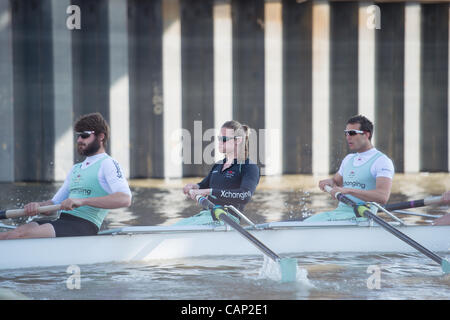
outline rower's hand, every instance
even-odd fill
[[[40,206],[40,204],[36,202],[33,202],[26,204],[24,207],[25,214],[28,216],[33,216],[39,214],[39,212],[38,210]]]
[[[184,188],[183,187],[183,192],[184,194],[189,196],[190,194],[189,195],[190,190],[195,189],[199,189],[199,186],[196,184],[186,184]]]
[[[61,202],[61,210],[71,211],[72,210],[81,206],[83,206],[83,202],[82,199],[73,199],[69,198]]]
[[[331,179],[326,179],[319,181],[319,188],[323,191],[325,191],[325,186],[328,185],[331,187],[333,187],[335,184],[333,180]]]
[[[207,196],[211,194],[211,189],[191,189],[189,192],[189,196],[190,196],[192,200],[196,200],[196,196],[199,195],[203,196]]]
[[[450,204],[450,191],[445,192],[442,196],[441,203],[445,205],[446,204]]]
[[[343,194],[349,194],[351,190],[352,189],[346,188],[335,186],[330,190],[330,194],[334,197],[332,198],[336,198],[336,194],[338,193]]]
[[[344,194],[346,193],[346,189],[344,188],[335,186],[335,187],[332,188],[330,192],[333,197],[336,197],[336,194],[339,193]]]

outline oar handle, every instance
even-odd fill
[[[205,209],[212,209],[214,208],[214,204],[205,197],[200,195],[198,195],[196,196],[196,200],[199,204],[199,205]]]
[[[324,186],[325,191],[331,194],[331,190],[333,189],[331,186],[327,185]],[[335,197],[337,198],[337,194],[338,194],[337,192]]]
[[[427,205],[440,204],[442,200],[442,196],[436,196],[432,197],[426,198],[424,200],[424,204]]]
[[[21,217],[26,215],[26,214],[24,209],[11,209],[13,210],[8,210],[0,211],[0,219],[5,219]],[[38,210],[39,213],[43,213],[48,212],[60,210],[61,206],[59,204],[57,205],[52,205],[39,207]]]

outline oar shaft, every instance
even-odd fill
[[[382,219],[374,214],[369,210],[365,209],[362,214],[367,217],[372,219],[382,227],[394,235],[414,248],[439,264],[442,265],[443,259],[418,243],[386,222]],[[335,197],[340,201],[356,209],[361,207],[348,197],[341,193],[336,193]],[[325,190],[330,193],[332,188],[326,185]]]
[[[416,249],[417,250],[436,262],[441,265],[442,263],[442,258],[437,255],[431,251],[421,245],[414,240],[398,230],[385,221],[368,210],[364,211],[364,215],[372,219],[386,230]],[[341,197],[344,195],[340,195]]]
[[[26,214],[24,209],[14,209],[10,210],[6,210],[0,211],[0,219],[6,219],[15,218],[23,216],[27,215]],[[43,206],[38,208],[39,213],[43,213],[48,212],[60,210],[60,205],[52,205],[48,206]]]
[[[255,245],[262,253],[267,255],[269,257],[276,262],[279,262],[281,258],[262,243],[256,238],[244,229],[228,216],[225,214],[221,214],[220,219],[229,225],[238,232],[244,237]]]
[[[222,209],[223,213],[219,213],[218,218],[223,221],[229,225],[243,236],[253,244],[261,251],[269,257],[276,262],[280,262],[280,257],[261,242],[232,219],[226,215],[226,214]],[[214,204],[205,197],[197,196],[197,200],[200,205],[205,209],[214,210]]]
[[[441,201],[442,196],[438,196],[434,197],[431,197],[423,199],[417,200],[408,201],[391,204],[387,204],[384,208],[390,211],[414,208],[426,206],[434,204],[439,204]]]

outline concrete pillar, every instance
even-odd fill
[[[171,87],[163,88],[162,64],[163,60],[162,51],[162,38],[163,30],[161,1],[129,1],[129,37],[130,83],[130,133],[131,153],[130,157],[131,167],[131,178],[162,178],[164,174],[164,158],[163,149],[164,143],[163,126],[164,122],[163,95],[163,90],[171,91]]]
[[[330,5],[330,112],[330,173],[334,173],[338,170],[342,160],[348,152],[348,148],[345,140],[343,131],[347,120],[352,116],[358,113],[358,37],[359,5],[355,2],[332,2]],[[323,123],[322,128],[327,125]]]
[[[58,181],[62,181],[66,179],[68,173],[73,165],[74,157],[74,153],[73,114],[72,79],[72,50],[71,35],[72,31],[67,28],[66,22],[69,16],[66,9],[71,5],[70,0],[51,0],[52,20],[53,53],[54,105],[55,114],[54,121],[55,140],[54,165],[54,180]]]
[[[179,8],[179,0],[166,0],[162,2],[163,11],[163,91],[164,115],[164,124],[163,128],[164,136],[164,176],[167,178],[177,178],[182,176],[182,146],[183,140],[182,121],[181,117],[182,111],[181,84],[181,36]]]
[[[420,117],[421,125],[421,171],[448,171],[448,108],[448,66],[449,12],[447,3],[443,4],[422,4],[422,15],[421,24],[422,32],[421,63],[421,113]]]
[[[183,148],[190,148],[191,157],[184,159],[183,168],[183,176],[206,176],[215,160],[212,148],[206,149],[208,145],[214,146],[214,136],[213,132],[214,126],[214,72],[213,13],[213,0],[180,0],[181,38],[182,97],[182,128],[191,134],[191,142],[183,144]],[[206,150],[204,158],[203,151]],[[205,132],[208,136],[204,137]]]
[[[313,32],[312,1],[298,3],[296,0],[283,0],[283,128],[282,132],[283,158],[283,173],[293,173],[312,174],[312,121],[313,117],[312,100],[312,82],[313,76],[312,72]]]
[[[0,161],[0,182],[6,182],[14,181],[14,127],[13,94],[13,66],[12,37],[12,22],[10,2],[4,1],[0,1],[0,47],[2,48],[0,51],[0,77],[2,80],[0,83]]]
[[[230,0],[219,1],[221,2],[216,1],[213,8],[214,24],[214,33],[213,37],[214,45],[214,125],[216,131],[217,136],[223,123],[232,119],[233,97],[233,90],[232,69],[233,65],[232,48],[232,26],[231,7]],[[215,152],[215,160],[217,161],[223,158],[223,154]],[[218,147],[218,140],[215,138],[215,151]]]
[[[14,141],[15,153],[14,160],[16,181],[52,181],[54,177],[54,143],[55,139],[54,126],[54,106],[52,32],[52,9],[50,0],[40,1],[41,2],[21,1],[12,2],[12,28],[14,61],[13,59],[14,111]]]
[[[378,11],[379,7],[372,2],[360,2],[359,7],[358,49],[358,113],[364,115],[374,123],[376,127],[375,110],[375,34],[381,25],[377,26],[377,22],[382,21],[377,19],[377,14],[382,14]],[[375,135],[372,138],[372,143],[376,143]]]
[[[265,38],[264,42],[265,50],[265,117],[265,134],[260,136],[264,136],[265,141],[261,141],[265,146],[264,175],[278,175],[282,173],[282,160],[283,156],[282,149],[282,125],[283,103],[283,82],[282,78],[283,64],[283,40],[282,17],[282,3],[279,1],[265,3],[265,26],[264,30]]]
[[[404,73],[405,84],[404,97],[405,101],[404,116],[404,172],[417,173],[420,169],[420,100],[421,60],[421,6],[417,3],[407,3],[405,7],[405,64]]]
[[[127,1],[123,0],[110,0],[108,10],[109,16],[108,20],[109,26],[109,41],[110,97],[110,117],[111,137],[110,144],[111,156],[117,160],[123,169],[123,174],[128,178],[130,175],[130,119],[129,86],[128,57],[128,10]]]
[[[327,1],[314,1],[312,11],[313,19],[313,33],[312,82],[313,86],[312,105],[313,114],[312,123],[312,158],[313,174],[320,175],[329,174],[330,170],[329,158],[330,152],[330,141],[329,137],[330,119],[330,69],[330,7]]]
[[[94,112],[100,112],[109,122],[109,98],[110,94],[109,55],[109,42],[108,35],[109,31],[108,18],[108,0],[80,0],[72,3],[80,6],[81,16],[81,29],[75,29],[71,31],[72,37],[72,61],[73,83],[73,105],[75,120],[81,115]],[[84,159],[75,152],[74,156],[76,162]],[[109,143],[106,151],[110,150]]]
[[[381,151],[385,153],[393,160],[396,172],[404,172],[404,133],[402,129],[404,124],[404,68],[405,58],[404,51],[405,29],[405,3],[379,3],[382,17],[381,22],[381,29],[376,31],[376,110],[375,114],[376,120],[376,128],[373,130],[376,137],[376,147]]]
[[[233,34],[233,118],[238,121],[247,124],[257,133],[251,136],[250,145],[250,157],[252,161],[256,162],[261,159],[264,164],[265,152],[264,150],[265,146],[261,141],[265,141],[263,133],[258,130],[265,128],[265,67],[264,34],[264,0],[252,0],[246,1],[232,0]]]

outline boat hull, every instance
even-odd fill
[[[3,257],[0,262],[0,269],[9,269],[38,267],[80,265],[98,263],[144,261],[160,259],[171,259],[204,256],[243,255],[261,254],[261,252],[238,233],[223,227],[217,228],[179,229],[159,227],[121,228],[116,232],[99,236],[41,239],[0,240],[0,251]],[[378,226],[358,226],[353,224],[327,225],[309,225],[305,223],[280,223],[266,224],[262,230],[248,230],[268,247],[279,255],[290,255],[307,252],[416,252],[416,250]],[[450,249],[450,226],[410,226],[396,228],[434,252],[448,253]]]

